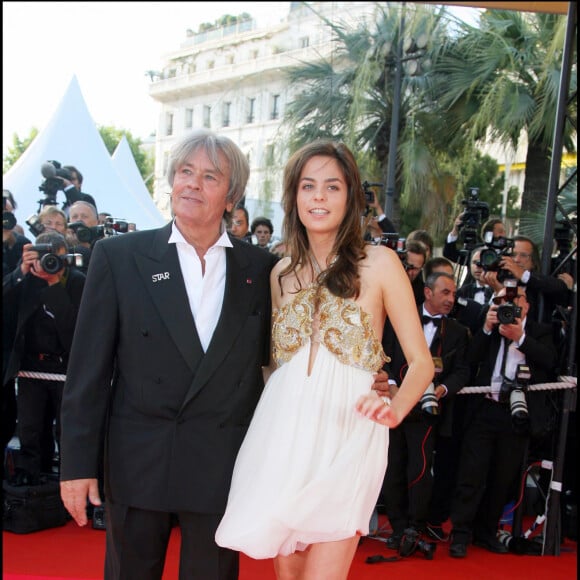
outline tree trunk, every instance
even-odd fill
[[[526,158],[524,189],[522,197],[521,215],[547,210],[554,211],[554,208],[545,208],[546,200],[548,196],[548,189],[550,166],[550,158],[548,149],[539,143],[530,142],[528,146]]]

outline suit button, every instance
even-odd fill
[[[145,337],[149,336],[149,331],[146,329],[141,329],[141,334]]]

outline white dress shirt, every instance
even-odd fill
[[[204,256],[205,264],[205,273],[203,273],[202,264],[193,246],[186,241],[174,222],[168,243],[175,243],[191,310],[202,347],[206,352],[221,314],[226,278],[226,256],[225,247],[233,247],[225,229],[222,229],[222,234],[215,244],[209,248]]]

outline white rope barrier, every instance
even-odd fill
[[[573,388],[577,388],[577,377],[569,376],[559,376],[559,382],[535,384],[528,386],[528,390],[532,391],[551,390],[557,390]],[[491,386],[469,386],[461,389],[457,394],[491,393]]]
[[[42,380],[59,381],[66,382],[66,375],[62,374],[51,373],[47,373],[32,371],[19,371],[18,377],[34,379]]]

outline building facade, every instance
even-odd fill
[[[252,219],[262,214],[274,221],[275,237],[281,237],[282,211],[280,207],[283,165],[287,157],[285,150],[287,136],[282,133],[281,123],[286,105],[299,88],[289,85],[285,72],[290,68],[325,57],[332,58],[331,32],[323,17],[336,23],[370,21],[376,9],[375,2],[311,2],[309,7],[300,2],[290,2],[288,14],[282,14],[278,24],[259,28],[254,20],[250,19],[196,33],[190,31],[178,50],[168,55],[164,70],[151,74],[150,96],[161,104],[155,148],[155,202],[166,217],[170,216],[167,176],[168,157],[172,146],[193,128],[206,127],[231,138],[247,155],[251,170],[245,203]]]

